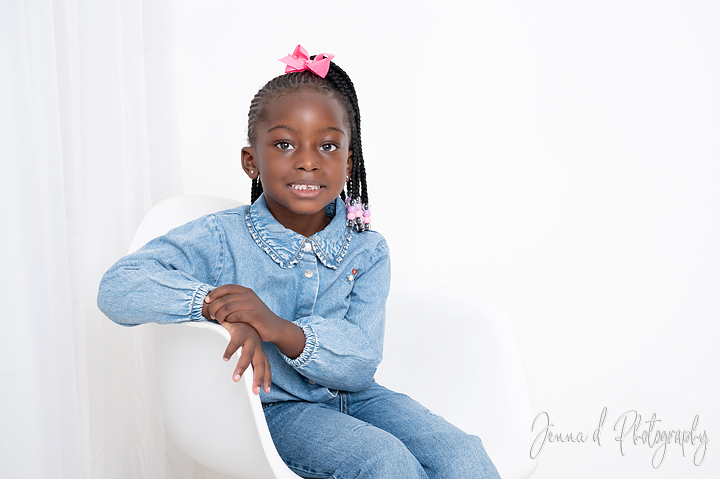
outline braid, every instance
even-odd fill
[[[348,184],[348,193],[352,199],[360,199],[362,203],[369,204],[366,182],[366,177],[361,139],[361,129],[360,127],[361,119],[358,101],[355,89],[353,84],[347,73],[338,66],[331,62],[330,68],[326,77],[331,84],[349,101],[353,112],[352,118],[350,118],[352,135],[350,149],[353,153],[353,166],[351,174],[351,183]]]
[[[324,79],[311,72],[306,71],[281,75],[269,81],[255,96],[251,102],[248,118],[248,142],[251,146],[255,145],[257,125],[264,120],[266,107],[269,101],[280,93],[305,88],[312,88],[332,94],[346,110],[351,134],[351,139],[349,148],[352,152],[353,166],[347,184],[347,192],[341,192],[341,197],[344,201],[348,197],[352,200],[357,200],[365,204],[369,204],[365,168],[362,150],[359,107],[356,92],[353,84],[347,73],[334,63],[330,61],[330,68]],[[263,192],[262,185],[259,178],[252,181],[251,194],[251,203],[255,202]]]
[[[255,202],[259,197],[262,194],[263,190],[261,182],[259,181],[259,177],[257,178],[252,179],[251,194],[251,204]]]

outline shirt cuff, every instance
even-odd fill
[[[301,367],[308,363],[312,358],[317,348],[317,337],[313,329],[308,325],[299,325],[305,334],[305,345],[303,350],[297,358],[293,359],[290,358],[280,351],[280,353],[284,360],[291,366],[296,369]]]
[[[195,292],[192,299],[191,308],[191,321],[203,321],[208,320],[202,314],[202,310],[204,302],[206,296],[213,288],[210,286],[205,284],[201,284]]]

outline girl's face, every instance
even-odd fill
[[[345,109],[330,94],[306,89],[283,95],[270,101],[266,108],[265,120],[256,125],[256,144],[242,149],[242,162],[244,170],[252,178],[260,178],[269,210],[282,225],[305,236],[310,236],[323,229],[332,220],[324,215],[326,206],[338,197],[352,168],[352,153],[349,149],[350,135]]]

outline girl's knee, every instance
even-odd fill
[[[472,435],[466,435],[458,439],[454,447],[450,449],[444,454],[440,464],[436,464],[437,467],[436,474],[430,476],[433,477],[448,479],[452,478],[459,479],[468,479],[472,478],[485,479],[501,479],[492,461],[488,455],[480,438]]]
[[[398,438],[370,425],[359,427],[356,433],[358,447],[352,455],[332,477],[336,478],[355,477],[359,479],[385,477],[415,479],[427,479],[427,475],[416,458]],[[359,475],[344,474],[338,475],[340,469],[355,470]]]

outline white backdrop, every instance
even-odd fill
[[[153,372],[148,367],[145,330],[121,328],[104,318],[95,305],[100,276],[127,248],[140,219],[153,203],[183,192],[175,150],[177,132],[172,83],[174,12],[172,1],[157,1],[145,6],[142,0],[84,2],[77,0],[0,1],[0,219],[0,288],[5,298],[5,313],[0,326],[0,477],[38,479],[90,479],[164,478],[166,474],[165,434],[157,403]]]
[[[410,2],[288,1],[278,2],[117,0],[100,4],[75,0],[8,0],[0,3],[0,186],[2,288],[8,308],[0,329],[0,473],[3,477],[122,478],[187,477],[193,465],[163,461],[167,444],[156,414],[151,375],[136,359],[144,339],[141,327],[130,330],[113,325],[96,310],[95,297],[100,274],[126,249],[137,223],[151,205],[174,193],[207,193],[249,200],[249,181],[242,177],[239,161],[249,100],[263,83],[283,70],[279,59],[301,42],[310,52],[330,52],[355,81],[362,109],[364,146],[375,227],[386,236],[393,252],[394,282],[430,281],[481,291],[496,297],[515,319],[537,413],[547,412],[556,432],[592,435],[604,407],[609,408],[601,442],[545,444],[535,478],[675,477],[714,478],[720,474],[720,458],[714,446],[720,430],[719,385],[712,366],[719,363],[720,309],[716,300],[720,279],[720,100],[719,7],[710,0],[659,2],[643,0],[593,2],[547,1]],[[669,444],[663,465],[652,468],[653,447],[626,442],[623,457],[612,426],[627,410],[636,410],[646,422],[655,413],[659,430],[690,429],[695,415],[710,441],[702,465],[693,465],[694,445]]]
[[[720,475],[720,456],[713,445],[720,434],[719,385],[711,365],[719,364],[720,314],[717,298],[720,282],[720,100],[719,7],[712,1],[498,2],[234,2],[179,2],[177,13],[178,110],[185,191],[219,194],[249,201],[249,187],[239,163],[250,99],[264,82],[283,71],[279,59],[300,43],[311,53],[330,51],[355,82],[362,110],[364,147],[375,227],[387,237],[393,254],[393,282],[433,281],[490,293],[510,311],[516,324],[537,412],[547,412],[555,432],[592,435],[606,406],[608,410],[600,443],[546,443],[535,478],[676,477],[709,478]],[[636,410],[644,423],[656,414],[655,430],[689,430],[698,414],[697,434],[706,430],[709,444],[701,466],[692,464],[698,444],[669,444],[661,467],[651,466],[656,449],[627,437],[622,456],[613,425],[627,410]]]

